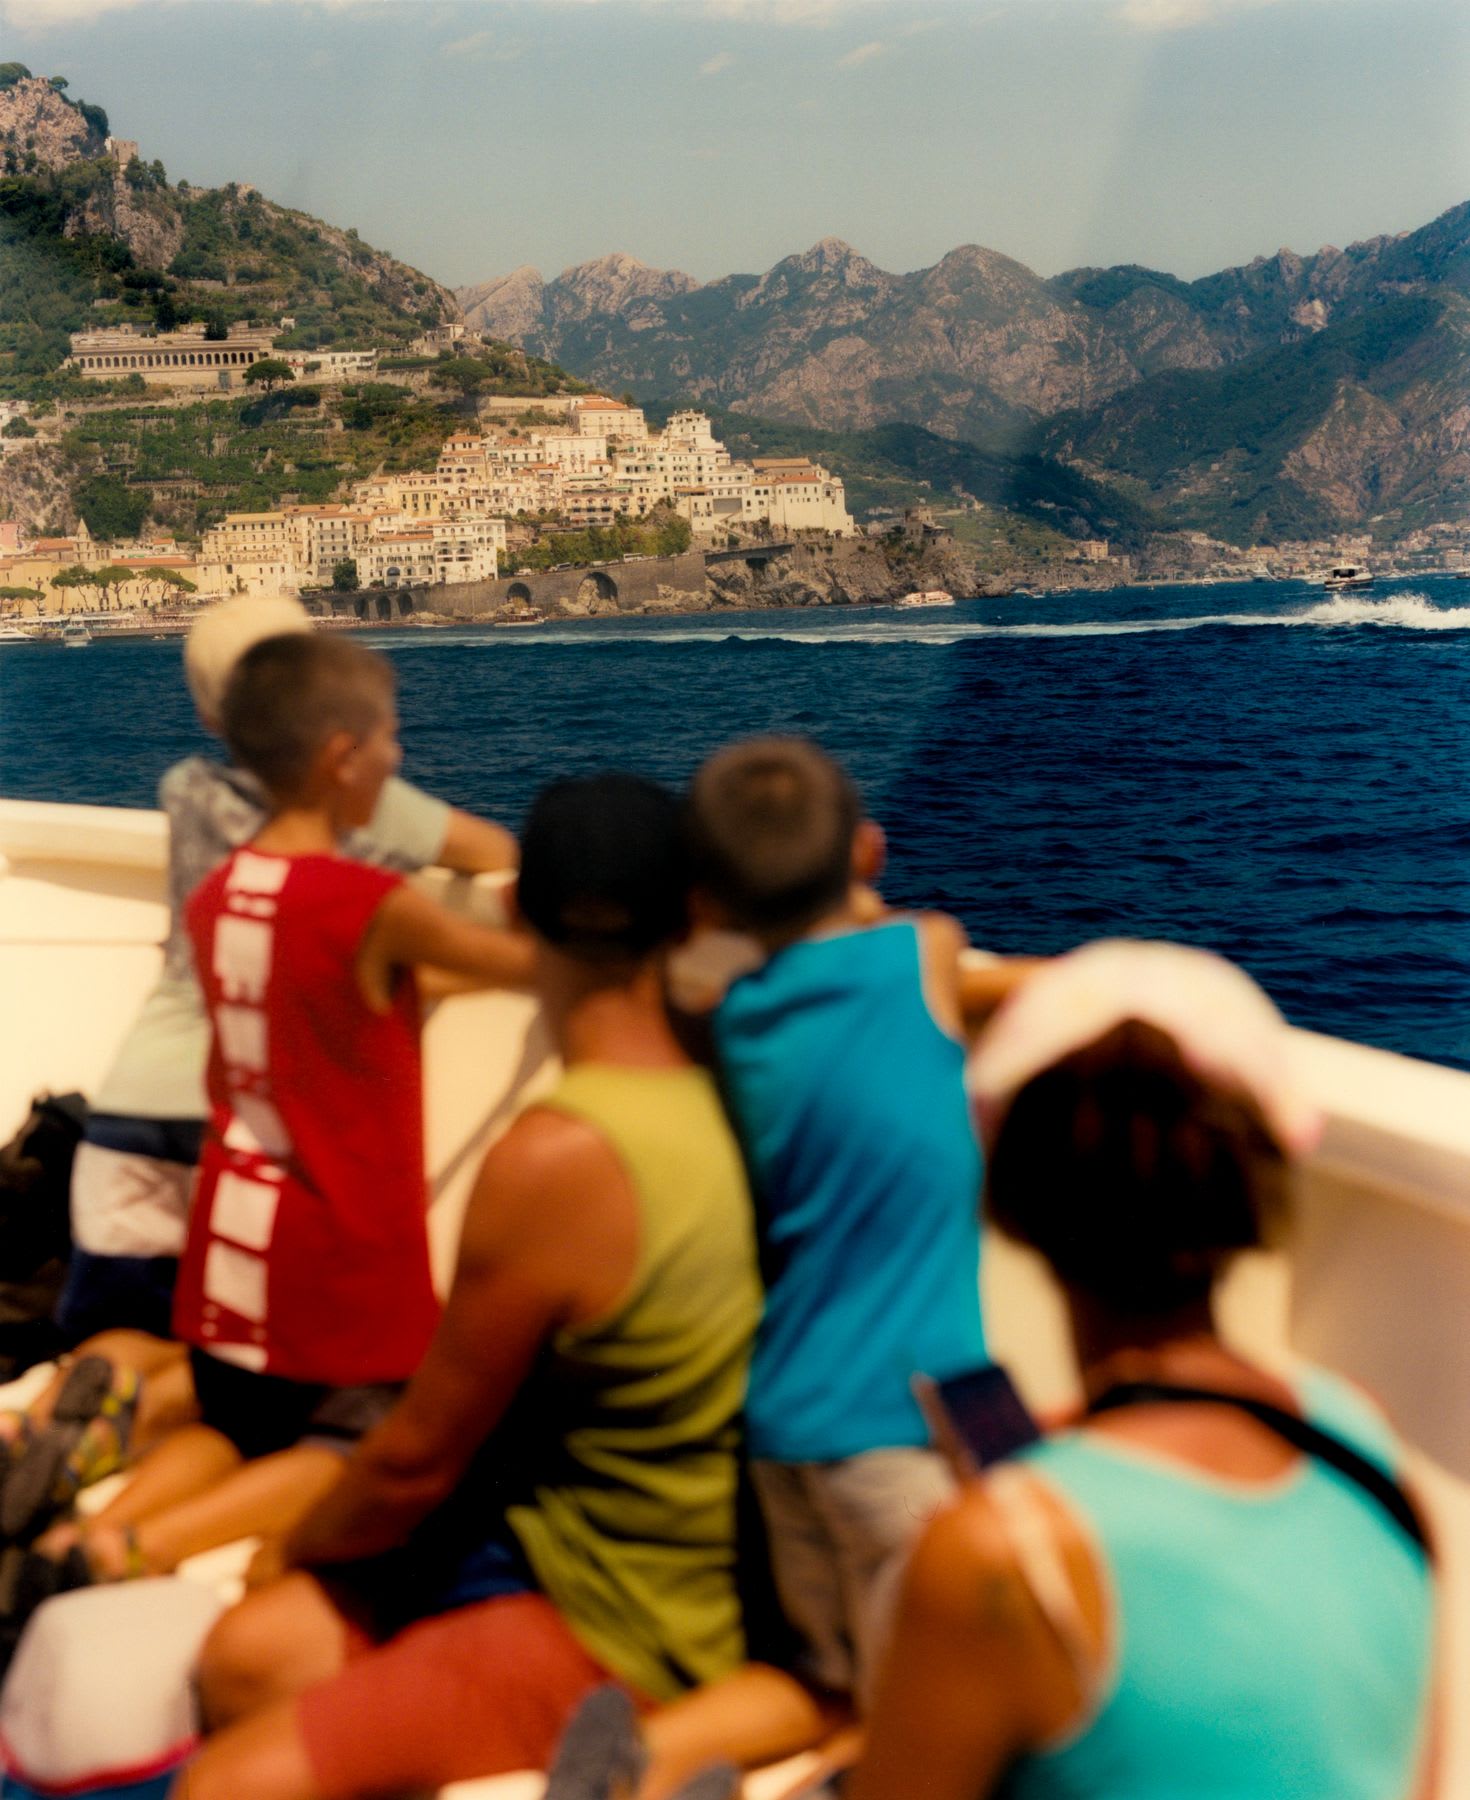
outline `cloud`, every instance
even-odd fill
[[[1260,8],[1278,3],[1278,0],[1123,0],[1115,15],[1124,24],[1138,31],[1151,32],[1182,30],[1212,23],[1228,14]]]
[[[190,6],[207,4],[209,0],[0,0],[0,22],[32,34],[92,22],[108,14],[149,6],[181,11]],[[850,12],[874,0],[702,0],[702,8],[708,17],[756,25],[829,26],[840,12]],[[255,4],[343,12],[381,5],[402,5],[404,0],[254,0]],[[590,6],[626,4],[626,0],[521,0],[522,4],[548,7],[582,4]],[[513,0],[484,0],[487,7],[510,11]],[[672,7],[687,4],[689,0],[655,0],[655,4]],[[474,32],[469,38],[479,39],[485,34]]]
[[[887,46],[880,41],[872,41],[856,47],[839,58],[836,65],[840,69],[850,69],[858,67],[885,53]]]
[[[720,51],[701,64],[699,68],[699,75],[707,77],[713,77],[728,69],[736,60],[734,53],[727,51]]]
[[[445,43],[440,48],[440,55],[460,60],[503,63],[515,61],[522,55],[522,48],[516,44],[505,42],[497,31],[485,29]]]
[[[134,9],[146,0],[5,0],[0,7],[0,20],[22,31],[42,32],[53,27],[89,22],[106,13]]]
[[[854,4],[858,0],[705,0],[706,11],[715,18],[762,25],[830,25],[841,7]]]

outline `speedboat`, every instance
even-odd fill
[[[80,620],[71,620],[64,625],[61,635],[61,641],[64,647],[85,647],[93,641],[92,634],[85,622]]]
[[[910,592],[896,601],[895,605],[900,608],[937,607],[948,607],[956,604],[954,597],[946,590],[936,589]]]
[[[1328,1115],[1324,1139],[1304,1168],[1293,1231],[1276,1250],[1243,1258],[1225,1284],[1221,1314],[1226,1335],[1269,1363],[1300,1355],[1343,1372],[1377,1395],[1409,1449],[1409,1472],[1431,1515],[1445,1576],[1446,1695],[1470,1693],[1470,1331],[1470,1073],[1298,1030],[1291,1045],[1304,1079]],[[159,969],[167,918],[167,823],[158,812],[0,800],[0,981],[8,1027],[0,1037],[0,1142],[18,1126],[37,1090],[93,1092]],[[431,1193],[430,1226],[436,1281],[447,1286],[469,1188],[487,1147],[556,1078],[547,1035],[531,998],[487,991],[440,1002],[424,1028],[426,1147]],[[980,1279],[991,1347],[1038,1411],[1066,1405],[1079,1391],[1059,1296],[1036,1258],[988,1230]],[[502,921],[508,876],[457,879],[432,870],[414,878],[446,903],[489,924]],[[1470,1791],[1470,1708],[1445,1708],[1446,1766],[1434,1800],[1462,1800]],[[536,1800],[541,1784],[528,1775],[455,1785],[452,1800]],[[230,1566],[219,1551],[185,1564],[180,1575],[237,1593],[245,1552]],[[711,966],[729,955],[729,939],[688,952]]]
[[[1330,591],[1368,588],[1374,585],[1374,578],[1370,570],[1360,565],[1347,563],[1334,566],[1322,581],[1323,588]]]
[[[31,642],[31,633],[12,623],[2,623],[0,627],[0,643],[21,642]]]

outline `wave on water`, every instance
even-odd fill
[[[1296,618],[1283,618],[1281,622],[1336,626],[1367,625],[1425,631],[1470,629],[1470,606],[1437,607],[1424,595],[1411,590],[1380,598],[1346,594],[1339,594],[1310,608]]]
[[[809,623],[799,618],[779,625],[743,620],[728,631],[690,626],[634,631],[615,625],[566,626],[554,623],[491,636],[483,631],[421,633],[408,640],[417,645],[443,644],[533,648],[634,643],[732,645],[772,641],[805,644],[847,643],[946,647],[976,639],[1112,636],[1191,631],[1213,628],[1343,628],[1372,627],[1435,632],[1470,630],[1470,606],[1437,607],[1422,593],[1407,591],[1383,597],[1340,594],[1295,611],[1212,614],[1149,619],[1053,621],[1038,620],[1010,623],[952,620],[920,622],[908,618],[844,620],[827,616]],[[383,635],[382,648],[407,648],[402,634]]]

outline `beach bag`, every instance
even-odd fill
[[[5,1768],[0,1793],[9,1800],[164,1800],[171,1782],[197,1748],[199,1727],[192,1677],[203,1641],[225,1604],[209,1586],[181,1577],[162,1577],[93,1587],[62,1594],[40,1606],[25,1629],[0,1695],[0,1738]]]
[[[69,1201],[72,1166],[85,1126],[88,1108],[80,1093],[57,1096],[43,1095],[33,1100],[27,1120],[0,1150],[0,1381],[10,1380],[34,1364],[58,1353],[62,1339],[52,1320],[71,1248]]]

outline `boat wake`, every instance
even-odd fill
[[[1243,629],[1311,627],[1333,629],[1372,627],[1421,632],[1470,631],[1470,606],[1438,607],[1423,594],[1406,590],[1386,597],[1341,594],[1294,611],[1229,613],[1148,619],[994,622],[947,619],[935,622],[879,618],[841,619],[825,609],[819,620],[796,617],[778,624],[745,618],[730,621],[727,631],[690,625],[630,631],[623,624],[530,627],[512,634],[494,633],[493,648],[645,643],[710,644],[785,642],[804,644],[846,643],[943,647],[986,638],[1063,638],[1134,635],[1226,628]],[[489,635],[479,631],[424,632],[409,640],[413,649],[448,643],[493,647]],[[410,646],[400,634],[383,634],[380,647],[399,650]]]

